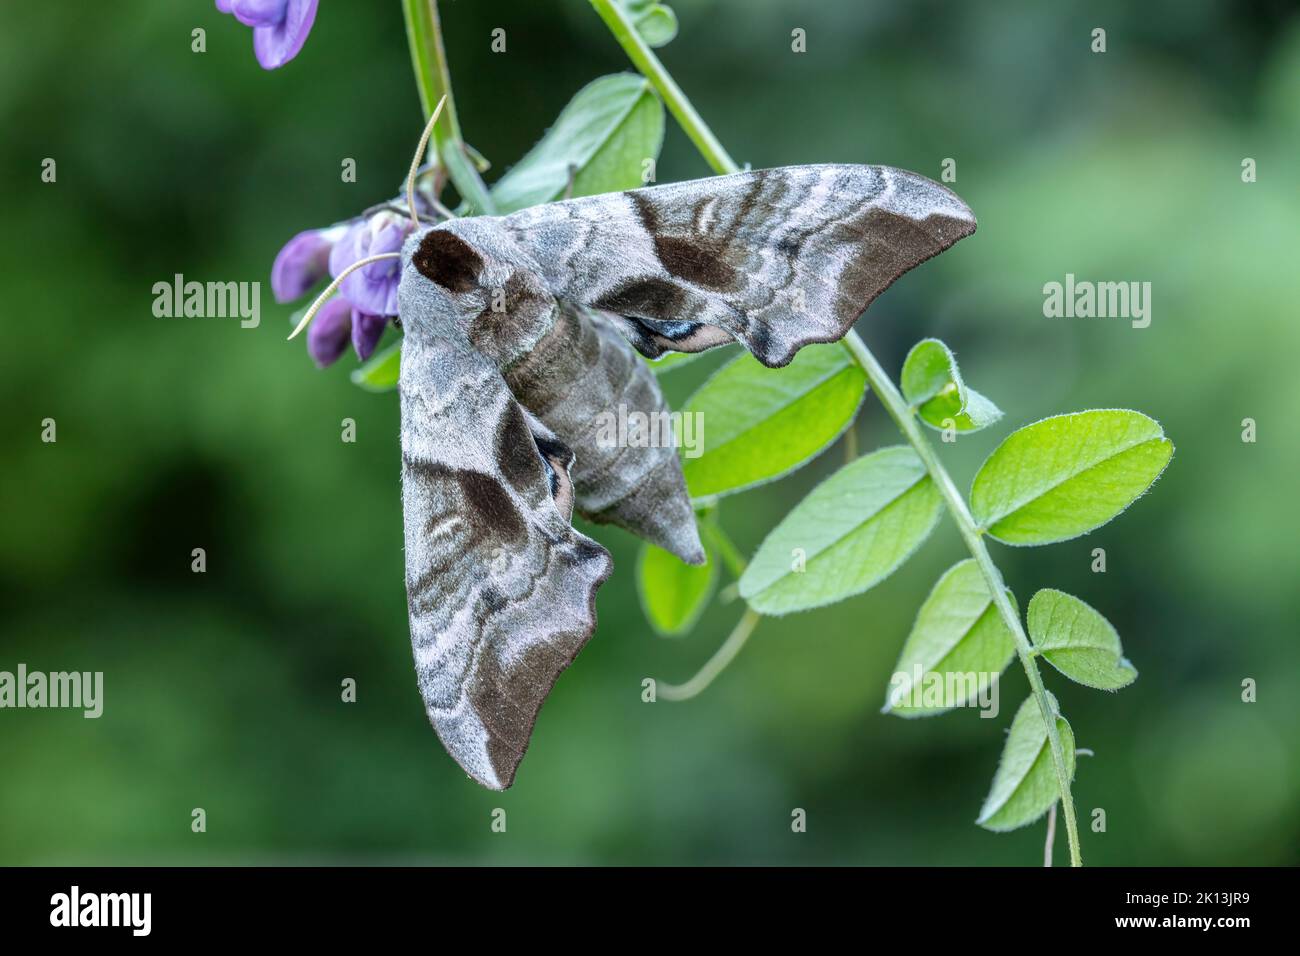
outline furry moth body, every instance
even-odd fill
[[[449,753],[476,781],[495,790],[510,787],[546,695],[595,629],[594,593],[613,569],[607,551],[571,526],[572,512],[621,526],[695,564],[704,560],[679,461],[672,448],[609,448],[596,441],[598,416],[620,405],[649,413],[667,409],[654,377],[635,352],[696,351],[738,340],[768,367],[785,366],[803,345],[840,339],[868,304],[900,275],[975,231],[975,219],[961,199],[929,179],[886,167],[828,165],[785,167],[553,203],[505,216],[454,220],[415,232],[404,244],[398,308],[405,332],[400,377],[403,499],[410,626],[418,683],[429,718]]]

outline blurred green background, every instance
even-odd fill
[[[272,74],[254,62],[249,31],[208,4],[6,4],[0,15],[0,186],[5,315],[0,513],[0,668],[105,670],[105,713],[0,710],[0,863],[451,862],[1037,864],[1043,825],[997,836],[973,825],[1026,679],[1013,664],[996,722],[966,711],[914,722],[880,715],[888,676],[917,607],[940,572],[964,554],[947,519],[917,557],[874,591],[830,609],[764,622],[737,662],[698,700],[643,705],[640,679],[683,680],[713,653],[741,611],[717,604],[684,641],[654,638],[636,605],[633,539],[602,529],[618,570],[599,595],[599,631],[547,703],[514,790],[494,795],[466,781],[428,727],[413,679],[403,587],[396,396],[364,394],[346,379],[353,357],[316,372],[266,288],[271,258],[293,232],[348,216],[396,191],[421,124],[398,2],[325,2],[302,55]],[[967,380],[1008,412],[1000,426],[941,448],[961,486],[1008,431],[1049,414],[1092,407],[1135,407],[1162,421],[1178,452],[1154,491],[1113,524],[1073,543],[994,552],[1022,606],[1039,586],[1058,586],[1094,604],[1116,625],[1141,678],[1113,697],[1045,673],[1084,748],[1075,788],[1088,864],[1300,863],[1300,663],[1297,530],[1300,180],[1300,21],[1290,4],[1201,0],[1119,3],[677,0],[682,32],[661,56],[737,159],[758,166],[827,161],[887,163],[938,177],[943,158],[957,159],[956,189],[979,215],[979,234],[899,282],[858,326],[891,371],[918,337],[937,334],[956,348]],[[443,2],[444,27],[465,136],[501,170],[520,157],[585,81],[628,66],[586,1]],[[152,284],[178,272],[197,280],[263,281],[263,323],[152,317]],[[1043,318],[1041,286],[1065,276],[1153,283],[1153,322]],[[794,477],[726,501],[722,520],[746,552],[841,458],[836,448]],[[670,123],[658,176],[664,182],[708,173],[689,141]],[[864,449],[897,442],[896,432],[870,396],[857,426]],[[717,361],[708,358],[664,380],[679,402]],[[1091,548],[1107,549],[1108,573],[1089,572]],[[508,54],[490,53],[490,30],[507,29]],[[340,183],[341,158],[357,159],[358,183]],[[40,183],[42,158],[57,158],[58,183]],[[207,574],[189,572],[193,547],[207,548]],[[808,833],[790,832],[791,808],[807,809]],[[342,417],[359,423],[355,445],[338,440]],[[340,702],[342,678],[358,680],[358,703]],[[1095,26],[1108,29],[1108,52],[1089,52]],[[807,30],[807,54],[790,53],[792,28]],[[1242,418],[1257,419],[1258,443],[1241,443]],[[207,833],[190,832],[191,808],[207,810]],[[57,444],[39,441],[43,418],[57,419]],[[1258,703],[1239,701],[1245,677],[1258,680]],[[190,52],[193,27],[207,29],[207,53]],[[1258,161],[1258,183],[1241,182],[1242,158]],[[1107,833],[1086,829],[1096,807],[1107,810]],[[508,811],[507,833],[490,832],[494,807]]]

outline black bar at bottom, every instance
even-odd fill
[[[585,929],[614,927],[628,941],[676,937],[689,926],[692,939],[723,933],[730,941],[756,935],[769,944],[783,932],[822,934],[842,925],[864,942],[908,934],[917,944],[1002,939],[1029,942],[1028,930],[1067,934],[1069,938],[1197,935],[1225,942],[1256,930],[1286,931],[1297,921],[1295,869],[588,869],[230,868],[17,868],[0,871],[0,920],[6,942],[33,937],[76,937],[78,944],[136,938],[212,943],[287,938],[299,943],[373,941],[394,931],[443,942],[486,934],[500,942],[522,933],[545,933],[548,946],[564,942],[556,933],[582,936]]]

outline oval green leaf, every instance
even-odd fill
[[[740,593],[754,610],[770,615],[780,615],[833,603],[867,590],[896,570],[928,536],[939,518],[941,500],[921,461],[909,447],[890,447],[851,462],[813,489],[764,540],[739,582]]]
[[[1132,410],[1093,410],[1048,418],[1012,433],[985,461],[973,481],[970,507],[975,520],[995,538],[1013,545],[1038,545],[1067,540],[1097,528],[1119,515],[1160,476],[1172,456],[1173,446],[1155,420]]]
[[[700,414],[703,452],[696,457],[683,457],[683,469],[691,496],[699,498],[736,492],[790,473],[830,445],[852,421],[866,393],[866,376],[842,348],[831,344],[803,348],[785,369],[768,369],[746,352],[719,369],[685,403],[683,415]]]
[[[1045,723],[1036,699],[1032,695],[1022,703],[1014,718],[988,795],[976,823],[991,831],[1007,831],[1027,825],[1039,819],[1061,796]],[[1070,725],[1060,714],[1056,699],[1049,692],[1048,697],[1056,720],[1068,776],[1073,781],[1075,767],[1075,740]]]
[[[617,74],[598,78],[577,93],[540,141],[492,187],[491,192],[500,214],[563,198],[572,178],[572,197],[620,191],[646,185],[642,178],[645,161],[656,159],[662,144],[664,125],[663,106],[647,80],[635,74]]]
[[[678,23],[675,12],[669,7],[654,0],[618,0],[628,13],[637,31],[650,47],[659,48],[670,42],[677,35]]]
[[[1059,671],[1072,680],[1093,688],[1115,691],[1136,680],[1137,671],[1123,655],[1119,636],[1112,625],[1098,612],[1080,599],[1055,589],[1046,589],[1038,591],[1031,600],[1027,614],[1028,631],[1036,649]]]
[[[638,559],[638,592],[644,614],[654,630],[662,636],[681,636],[692,628],[707,605],[717,581],[717,563],[711,556],[707,564],[700,566],[686,564],[674,555],[649,543],[642,543]]]
[[[945,571],[921,607],[891,677],[889,694],[882,712],[908,717],[930,716],[978,701],[1015,656],[1015,639],[998,612],[977,561],[968,558]]]
[[[396,388],[399,381],[401,340],[375,354],[361,366],[351,372],[350,378],[353,383],[370,392],[387,392]]]
[[[993,402],[964,384],[954,355],[942,341],[932,338],[923,340],[911,349],[904,363],[900,381],[904,395],[917,412],[922,421],[936,429],[954,428],[958,432],[976,431],[996,422],[1002,417],[1002,413]]]

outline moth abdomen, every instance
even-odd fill
[[[642,442],[618,425],[638,416],[648,421],[666,420],[669,411],[653,374],[614,324],[621,320],[561,302],[555,327],[526,357],[505,372],[506,381],[522,403],[575,452],[572,476],[578,512],[593,522],[616,524],[692,563],[701,563],[704,558],[674,441]],[[660,430],[659,439],[673,436],[672,429]]]

